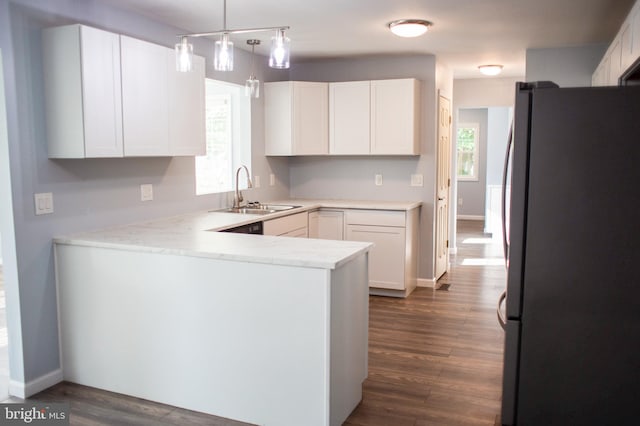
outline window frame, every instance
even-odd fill
[[[207,117],[207,95],[220,95],[229,97],[230,112],[230,156],[229,173],[221,187],[205,188],[198,184],[198,177],[207,172],[199,167],[204,167],[204,162],[197,160],[209,155],[209,143],[207,139],[207,155],[194,157],[194,188],[196,196],[214,194],[227,193],[235,190],[235,170],[242,165],[246,165],[251,171],[252,153],[251,120],[251,100],[244,95],[244,86],[224,81],[209,78],[205,78],[205,122],[209,125],[209,117]],[[246,189],[246,180],[241,180],[239,189]]]
[[[480,124],[476,122],[468,122],[466,123],[458,123],[456,131],[456,177],[458,181],[465,181],[470,182],[479,181],[480,155]],[[459,130],[464,128],[474,129],[474,140],[473,163],[473,175],[459,175],[460,154],[458,136]]]

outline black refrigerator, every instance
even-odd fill
[[[498,304],[498,316],[505,330],[502,418],[503,425],[536,426],[563,425],[640,425],[640,87],[560,88],[549,82],[533,83],[517,83],[512,144],[510,159],[511,188],[507,259],[506,317]]]

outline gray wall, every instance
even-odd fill
[[[227,194],[195,196],[193,158],[94,159],[86,160],[48,160],[44,125],[43,78],[41,43],[41,29],[45,27],[78,22],[172,47],[176,40],[175,35],[184,32],[92,0],[20,1],[0,0],[0,47],[3,55],[8,117],[10,179],[13,204],[13,226],[4,216],[1,223],[4,242],[5,249],[15,241],[15,258],[4,252],[7,283],[9,336],[11,356],[11,379],[25,384],[59,368],[57,319],[52,242],[53,236],[202,209],[224,207],[227,202]],[[262,176],[263,187],[250,191],[250,198],[263,200],[287,197],[289,180],[287,161],[283,159],[268,159],[264,157],[263,102],[261,98],[252,105],[253,174]],[[212,72],[211,57],[207,58],[207,76],[243,84],[249,74],[250,55],[236,49],[236,70],[231,73]],[[35,217],[33,193],[53,192],[55,214]],[[139,185],[145,183],[154,184],[154,201],[141,203]],[[213,50],[212,42],[200,38],[194,43],[197,55],[209,56]],[[268,79],[288,78],[287,71],[268,71]],[[266,79],[266,60],[261,60],[257,78]],[[276,174],[277,186],[268,187],[268,173]],[[9,178],[0,180],[0,184],[8,185]]]
[[[324,198],[422,201],[420,243],[419,278],[432,279],[434,275],[433,268],[433,201],[435,197],[435,172],[436,76],[436,66],[435,57],[431,55],[413,56],[370,57],[298,63],[291,66],[291,80],[324,81],[344,81],[401,78],[415,77],[422,82],[422,99],[421,156],[400,157],[295,157],[290,159],[290,184],[292,196],[306,198]],[[424,187],[410,187],[410,174],[421,173],[424,177]],[[383,186],[374,186],[374,176],[377,172],[383,174]]]
[[[562,87],[584,87],[591,86],[592,75],[603,56],[607,48],[606,44],[593,45],[561,48],[527,49],[526,54],[526,81],[537,81],[548,80],[553,81]]]
[[[458,181],[457,194],[457,216],[476,216],[483,217],[485,212],[486,167],[487,153],[487,124],[488,112],[486,108],[480,108],[476,109],[460,109],[458,113],[458,124],[463,123],[479,123],[479,161],[478,180],[474,181]],[[464,201],[460,206],[460,199]]]
[[[502,185],[503,169],[512,113],[512,108],[508,107],[488,107],[487,126],[487,144],[486,167],[486,185]]]

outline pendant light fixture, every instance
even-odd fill
[[[251,62],[250,75],[248,80],[246,80],[245,87],[245,95],[252,98],[259,98],[259,86],[260,82],[256,77],[254,73],[255,46],[261,44],[260,40],[254,39],[247,40],[247,44],[251,46],[252,49],[251,54]]]
[[[271,49],[269,61],[269,65],[271,68],[284,69],[288,69],[290,66],[290,39],[285,35],[285,31],[282,29],[278,29],[275,36],[271,40]]]
[[[186,36],[182,36],[180,42],[175,45],[176,57],[176,69],[181,72],[188,72],[192,70],[193,56],[193,45],[188,42],[188,38]]]
[[[215,42],[214,61],[214,69],[218,71],[232,71],[234,55],[233,52],[233,42],[228,38],[232,34],[237,34],[270,31],[276,31],[276,35],[272,39],[272,44],[269,65],[273,68],[285,69],[289,68],[289,50],[290,40],[285,36],[285,31],[289,29],[289,26],[255,28],[235,29],[228,29],[227,24],[226,13],[227,9],[226,0],[223,0],[223,29],[214,31],[179,35],[180,41],[175,47],[176,55],[176,66],[178,71],[185,72],[191,71],[192,65],[193,46],[188,41],[188,37],[201,37],[219,35],[220,39]]]

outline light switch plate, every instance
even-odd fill
[[[275,184],[275,176],[272,172],[269,177],[269,184],[270,186],[274,186]]]
[[[153,185],[151,184],[141,184],[140,187],[141,201],[152,201],[153,199]]]
[[[423,175],[421,174],[412,174],[411,177],[411,184],[409,185],[416,187],[422,187],[423,185]]]
[[[382,186],[383,184],[383,178],[382,174],[376,174],[375,177],[375,185],[378,186]]]
[[[35,214],[38,215],[50,214],[53,213],[53,196],[51,192],[47,193],[38,193],[34,194],[35,210]]]
[[[260,188],[261,183],[260,181],[260,177],[259,175],[255,175],[253,181],[253,187],[256,188]]]

